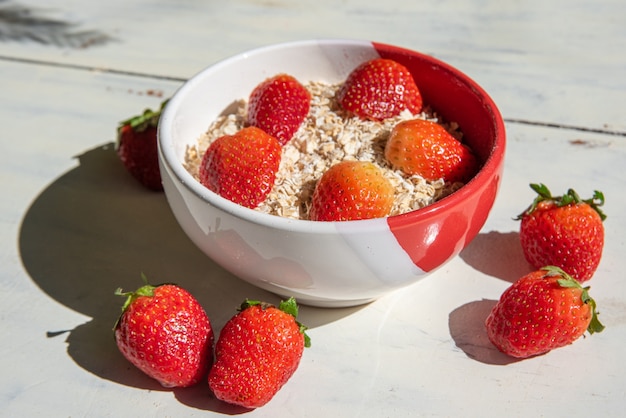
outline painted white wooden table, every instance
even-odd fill
[[[116,350],[111,331],[121,301],[112,294],[116,287],[135,288],[141,272],[158,281],[176,281],[198,296],[218,331],[244,297],[257,297],[275,301],[276,297],[250,286],[217,267],[189,242],[172,217],[163,195],[142,190],[123,169],[112,151],[117,122],[167,98],[189,77],[207,65],[248,49],[277,42],[310,38],[359,38],[391,43],[429,53],[456,66],[479,82],[492,96],[505,116],[509,141],[502,188],[493,211],[482,232],[460,256],[427,279],[363,307],[335,310],[302,307],[301,320],[309,325],[313,346],[307,350],[296,374],[270,404],[247,415],[280,417],[537,416],[621,416],[626,402],[626,365],[622,355],[626,332],[625,236],[626,92],[626,3],[621,0],[529,0],[522,2],[455,0],[428,2],[344,0],[281,1],[110,0],[106,2],[61,0],[2,0],[0,8],[0,417],[215,416],[242,412],[213,400],[205,385],[183,390],[164,390],[129,365]],[[590,284],[607,331],[546,355],[522,361],[512,361],[490,348],[481,325],[488,311],[511,281],[528,271],[518,244],[516,216],[533,197],[528,183],[542,181],[558,192],[573,187],[586,197],[596,188],[606,193],[607,235],[603,261]]]

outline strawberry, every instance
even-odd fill
[[[199,302],[188,292],[176,285],[168,284],[153,286],[147,284],[132,292],[123,292],[118,288],[115,294],[127,297],[122,309],[122,313],[114,329],[115,340],[120,351],[127,360],[149,376],[155,379],[165,387],[187,387],[199,382],[207,373],[212,362],[213,332],[209,319]]]
[[[388,162],[394,167],[409,175],[419,175],[432,182],[441,178],[448,182],[466,182],[476,173],[478,166],[477,159],[471,150],[456,139],[441,125],[435,122],[421,119],[414,119],[401,122],[394,126],[385,147],[384,154]]]
[[[239,312],[228,321],[221,331],[216,346],[216,359],[208,378],[209,385],[215,396],[220,400],[248,408],[256,408],[264,405],[271,400],[296,371],[305,347],[310,346],[310,341],[305,332],[307,328],[297,321],[298,305],[293,297],[283,302],[277,307],[262,302],[246,300],[241,306]]]
[[[211,143],[203,157],[199,171],[200,182],[208,188],[223,197],[248,208],[254,208],[264,201],[274,185],[280,162],[282,148],[276,138],[255,127],[246,127],[234,134],[222,136]]]
[[[604,203],[604,196],[600,191],[595,191],[592,199],[582,200],[572,188],[563,196],[552,196],[550,190],[543,184],[530,184],[531,188],[538,194],[532,203],[517,219],[521,220],[520,229],[520,241],[526,260],[535,268],[545,265],[554,265],[561,268],[581,282],[589,280],[595,272],[601,259],[604,243],[604,229],[603,222],[606,217],[600,208]]]
[[[323,174],[316,186],[313,194],[309,216],[312,221],[340,221],[385,217],[391,209],[394,201],[394,189],[390,181],[384,177],[381,169],[371,162],[357,161],[343,161],[332,166]]]
[[[279,74],[266,80],[255,87],[250,96],[248,104],[248,124],[262,129],[269,134],[277,138],[281,145],[285,144],[291,139],[302,123],[309,112],[311,96],[307,89],[292,76],[285,74]]]
[[[595,301],[588,294],[588,287],[583,288],[580,283],[558,267],[548,266],[530,273],[517,280],[503,294],[485,321],[488,338],[501,352],[516,358],[525,358],[545,353],[551,350],[571,344],[587,331],[591,334],[601,332],[604,328],[597,316]]]
[[[363,63],[354,69],[349,75],[338,91],[337,98],[342,108],[353,113],[363,119],[381,120],[399,115],[403,110],[407,109],[414,114],[419,113],[422,108],[422,97],[413,77],[406,67],[393,60],[378,58]]]
[[[131,118],[121,122],[118,127],[117,132],[116,152],[126,169],[144,186],[155,191],[159,191],[163,190],[158,162],[157,141],[157,128],[162,109],[166,106],[166,100],[156,112],[146,108],[143,114]]]

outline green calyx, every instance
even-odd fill
[[[162,103],[159,109],[155,111],[149,109],[145,109],[143,113],[139,115],[130,118],[119,123],[118,131],[123,127],[127,125],[131,127],[133,131],[137,132],[141,132],[151,127],[157,127],[162,111],[165,107],[168,101],[166,100],[162,102]]]
[[[154,289],[157,287],[147,284],[134,291],[130,292],[123,292],[121,288],[116,289],[115,295],[120,296],[127,297],[122,307],[122,313],[138,298],[142,296],[146,296],[150,297],[154,295]]]
[[[278,309],[292,316],[296,319],[296,323],[299,327],[299,331],[303,334],[304,337],[305,347],[311,347],[311,342],[310,338],[305,332],[308,328],[297,320],[299,308],[296,301],[295,297],[291,297],[288,299],[279,303]],[[239,311],[242,311],[252,306],[259,306],[263,309],[274,306],[268,303],[256,300],[251,300],[247,299],[240,305]]]
[[[123,292],[121,288],[117,288],[114,293],[117,296],[121,296],[127,298],[121,308],[123,314],[132,303],[138,298],[144,296],[152,297],[157,286],[150,285],[147,280],[147,277],[143,274],[141,275],[144,285],[134,291],[128,292]],[[116,329],[121,317],[121,314],[120,316],[112,329]]]
[[[537,207],[539,203],[546,201],[552,202],[558,207],[566,206],[571,204],[586,203],[598,213],[602,221],[606,220],[606,216],[600,208],[600,207],[604,205],[604,196],[601,191],[595,190],[592,198],[583,200],[574,189],[569,189],[566,194],[559,196],[553,196],[548,188],[545,184],[539,183],[540,184],[531,183],[530,186],[537,194],[537,196],[529,207],[521,214],[517,216],[516,220],[520,220],[523,216],[531,214]]]
[[[597,306],[595,301],[588,293],[590,286],[584,287],[575,279],[560,268],[555,266],[547,266],[540,269],[546,271],[548,276],[560,276],[561,278],[557,280],[558,284],[562,287],[567,288],[573,288],[581,290],[581,299],[583,303],[590,305],[592,312],[592,318],[588,326],[587,331],[591,334],[602,332],[605,328],[605,327],[600,321],[598,317]]]

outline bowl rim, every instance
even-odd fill
[[[504,159],[505,137],[504,122],[498,108],[493,100],[481,86],[458,69],[436,58],[417,51],[379,42],[339,38],[335,39],[314,39],[285,42],[259,47],[230,56],[206,67],[184,82],[168,101],[162,113],[158,128],[158,148],[161,161],[185,188],[205,202],[233,216],[255,224],[259,224],[276,230],[312,233],[336,233],[337,224],[351,224],[363,231],[380,228],[381,223],[387,223],[387,219],[393,218],[395,223],[410,224],[417,218],[421,221],[425,220],[448,208],[462,203],[468,195],[480,191],[482,185],[501,170],[499,162]],[[187,91],[191,90],[208,75],[242,60],[274,50],[287,48],[319,46],[319,45],[336,46],[373,47],[399,50],[418,55],[452,73],[460,80],[474,90],[489,110],[495,127],[495,141],[479,172],[464,185],[449,195],[425,207],[401,214],[380,218],[345,221],[317,221],[287,218],[261,212],[235,203],[206,188],[189,173],[177,157],[170,136],[177,109],[184,100]]]

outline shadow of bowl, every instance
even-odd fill
[[[35,198],[22,220],[18,244],[22,263],[33,281],[43,292],[67,307],[88,316],[92,319],[70,331],[49,330],[48,337],[52,338],[67,333],[68,353],[79,366],[99,377],[129,386],[153,390],[165,390],[156,382],[145,376],[124,359],[117,349],[113,336],[112,328],[119,314],[123,299],[114,295],[115,288],[121,287],[125,290],[135,289],[141,285],[141,272],[153,283],[174,282],[190,291],[207,311],[216,335],[246,297],[279,303],[278,297],[240,280],[220,267],[199,250],[185,235],[174,218],[163,194],[144,189],[124,169],[118,159],[111,142],[85,152],[77,157],[79,164],[53,182]],[[302,306],[299,319],[311,328],[334,321],[355,311],[351,309],[324,310]],[[192,401],[189,396],[204,391],[197,389],[179,399],[204,406],[203,400]]]

